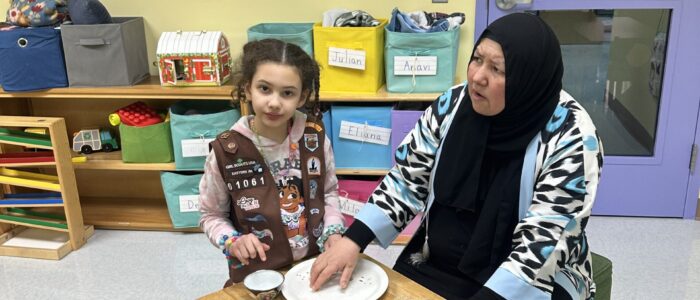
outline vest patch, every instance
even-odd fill
[[[305,148],[312,152],[313,152],[317,149],[319,144],[318,141],[318,134],[305,134],[303,135],[304,139],[304,144]]]
[[[309,175],[320,175],[321,172],[320,167],[320,163],[321,163],[319,158],[314,156],[310,156],[312,157],[309,157],[306,163],[306,165],[307,171]]]
[[[316,197],[318,187],[318,183],[315,179],[311,179],[310,181],[309,179],[309,190],[310,188],[309,194],[309,198],[311,199],[315,199]],[[313,214],[313,211],[312,212]]]
[[[236,201],[236,205],[237,205],[242,209],[246,211],[248,211],[260,208],[259,200],[252,197],[245,197],[245,196],[240,198],[240,199]]]

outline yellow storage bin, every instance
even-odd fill
[[[320,77],[320,92],[327,92],[374,93],[384,84],[384,29],[387,24],[387,19],[379,19],[380,25],[373,27],[324,27],[319,23],[314,24],[313,30],[314,42],[314,55],[321,68]]]

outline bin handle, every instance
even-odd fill
[[[110,42],[103,39],[80,39],[77,45],[84,46],[95,46],[108,45],[111,43]]]

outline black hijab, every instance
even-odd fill
[[[551,28],[538,17],[527,13],[515,13],[503,17],[490,24],[482,34],[474,48],[485,38],[495,41],[502,47],[505,60],[505,109],[500,113],[491,117],[480,115],[474,111],[466,87],[462,93],[453,93],[453,97],[464,97],[455,115],[442,147],[435,178],[435,201],[443,205],[474,212],[479,219],[464,257],[460,263],[460,269],[480,281],[485,281],[510,251],[510,239],[517,220],[517,209],[523,158],[528,144],[545,126],[556,108],[562,86],[563,65],[559,43]]]

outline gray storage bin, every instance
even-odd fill
[[[78,25],[62,25],[61,32],[69,84],[71,86],[108,86],[131,85],[135,84],[149,76],[149,70],[143,17],[115,17],[112,24]]]

